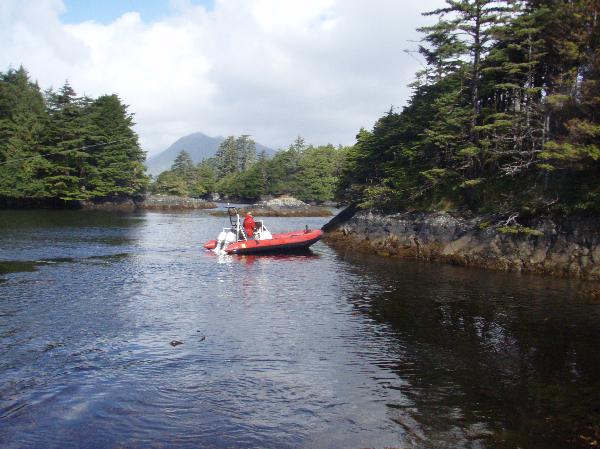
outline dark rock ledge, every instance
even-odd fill
[[[374,252],[383,255],[445,262],[454,264],[499,270],[546,274],[594,280],[600,280],[600,222],[590,219],[572,219],[560,223],[547,219],[539,220],[526,227],[489,226],[482,218],[464,218],[441,212],[436,213],[411,212],[391,214],[385,214],[347,209],[324,226],[325,240],[333,245]]]

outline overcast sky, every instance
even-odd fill
[[[77,93],[93,96],[116,92],[135,115],[142,146],[151,155],[164,149],[180,137],[198,130],[212,136],[250,134],[257,141],[274,148],[287,147],[299,134],[312,144],[352,144],[359,127],[371,128],[375,120],[392,106],[402,107],[411,93],[408,85],[419,68],[418,56],[405,53],[405,49],[416,49],[419,36],[415,29],[431,20],[419,13],[440,7],[444,0],[171,0],[0,0],[0,72],[23,65],[42,88],[61,86],[67,78]]]

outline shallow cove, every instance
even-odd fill
[[[578,281],[492,272],[423,262],[403,261],[334,250],[319,241],[308,255],[217,257],[203,250],[201,244],[216,237],[225,222],[204,212],[120,214],[64,211],[0,211],[0,264],[10,267],[0,274],[0,341],[0,444],[3,448],[230,447],[292,448],[397,447],[587,447],[596,437],[600,398],[599,330],[600,305],[587,302],[580,293],[587,285]],[[322,226],[327,218],[272,218],[265,220],[272,233]]]

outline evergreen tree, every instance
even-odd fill
[[[204,196],[215,192],[215,188],[217,180],[216,169],[215,171],[214,164],[209,160],[204,160],[198,164],[196,168],[196,179],[195,183],[192,187],[191,192],[193,196]]]
[[[16,198],[39,198],[47,195],[41,173],[47,168],[47,161],[38,156],[44,152],[43,144],[48,118],[42,96],[38,86],[29,80],[29,74],[21,67],[17,70],[10,70],[5,74],[0,74],[0,196]]]
[[[172,165],[171,166],[171,170],[185,177],[189,175],[194,169],[194,164],[189,153],[185,150],[181,150],[176,157]]]
[[[486,55],[493,40],[493,25],[503,20],[503,14],[507,11],[505,7],[499,7],[500,2],[493,0],[445,0],[448,6],[425,14],[441,16],[438,23],[432,27],[423,27],[423,31],[433,33],[424,39],[435,47],[432,51],[436,56],[435,60],[455,67],[460,72],[464,67],[459,58],[470,58],[470,73],[466,80],[470,88],[471,120],[471,129],[473,134],[480,112],[480,95],[482,60]],[[445,33],[446,37],[439,39],[440,33]]]
[[[365,207],[393,208],[454,208],[524,217],[544,213],[600,212],[600,153],[599,49],[600,44],[598,20],[600,4],[593,0],[516,0],[508,1],[468,0],[447,0],[447,7],[429,13],[440,16],[438,24],[421,29],[426,33],[420,50],[429,65],[413,85],[414,93],[407,107],[399,115],[391,111],[377,121],[371,131],[361,130],[355,146],[349,151],[337,193]]]
[[[182,178],[186,184],[190,189],[196,183],[197,179],[197,171],[189,153],[183,150],[178,153],[171,167],[171,171],[172,171],[178,176]]]
[[[239,149],[234,136],[228,136],[219,146],[215,156],[217,163],[218,172],[220,177],[224,177],[239,172],[239,159],[240,161]]]
[[[145,156],[132,129],[133,124],[132,117],[115,95],[101,97],[95,100],[85,97],[78,97],[67,81],[58,91],[48,90],[43,98],[37,85],[31,82],[26,71],[22,67],[0,75],[0,196],[8,198],[50,198],[68,200],[83,200],[136,194],[144,190],[147,182],[143,164]]]
[[[177,173],[171,170],[167,170],[159,174],[153,186],[153,193],[180,196],[189,196],[190,192],[188,185],[182,177]]]
[[[243,135],[236,139],[237,151],[239,158],[239,163],[238,167],[239,171],[244,171],[250,168],[250,167],[256,160],[256,149],[254,140],[250,139],[250,135]]]
[[[87,117],[90,122],[89,128],[90,132],[86,137],[86,145],[89,149],[89,156],[86,161],[87,165],[86,189],[92,196],[101,198],[133,195],[144,191],[148,184],[148,180],[144,168],[145,153],[140,147],[137,136],[132,129],[133,124],[133,116],[127,112],[127,106],[123,105],[117,95],[106,95],[100,97],[89,104]]]
[[[91,198],[92,194],[86,191],[85,181],[87,164],[87,160],[91,155],[85,151],[86,136],[90,131],[90,121],[86,109],[89,99],[77,97],[75,92],[67,81],[58,92],[48,90],[46,99],[50,118],[47,136],[46,147],[52,154],[47,158],[51,162],[45,174],[46,189],[52,197],[68,200],[85,200]]]
[[[299,172],[297,176],[297,191],[293,193],[296,198],[306,201],[311,201],[320,203],[333,200],[336,186],[338,181],[339,154],[342,150],[337,149],[331,145],[316,147],[309,147],[304,150],[299,165]]]
[[[553,27],[548,37],[548,51],[545,61],[553,70],[547,69],[548,87],[547,99],[549,108],[546,120],[549,139],[541,156],[543,162],[541,166],[552,173],[551,179],[557,179],[561,184],[573,180],[566,191],[550,187],[549,195],[563,199],[577,210],[600,212],[600,31],[600,4],[592,0],[580,0],[576,2],[562,3],[552,11],[551,20]]]

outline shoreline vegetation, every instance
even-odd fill
[[[131,197],[105,198],[81,201],[69,201],[50,199],[21,200],[17,201],[0,197],[0,209],[8,209],[12,210],[23,209],[45,209],[68,210],[96,211],[117,212],[133,212],[143,210],[167,211],[184,210],[211,209],[217,208],[217,204],[203,199],[185,197],[162,195],[138,195]]]
[[[382,254],[448,262],[469,266],[541,273],[598,280],[600,267],[599,240],[600,194],[600,3],[588,0],[541,2],[530,0],[513,1],[465,0],[447,1],[445,7],[425,14],[437,18],[437,23],[419,29],[423,34],[418,50],[427,64],[412,83],[413,95],[401,111],[392,108],[376,122],[371,130],[361,129],[347,155],[336,194],[339,202],[355,205],[352,214],[346,210],[327,225],[329,242],[340,240],[347,246],[356,246]]]
[[[333,202],[336,198],[336,190],[349,147],[328,145],[314,146],[306,144],[303,138],[299,137],[286,149],[282,149],[270,156],[263,151],[257,154],[255,141],[246,134],[238,137],[229,136],[220,144],[214,157],[207,158],[195,164],[188,152],[182,149],[176,157],[170,169],[159,174],[149,187],[151,193],[211,198],[218,197],[242,199],[244,203],[251,203],[265,197],[281,197],[290,196],[306,202],[321,204]]]
[[[1,204],[46,204],[50,207],[98,207],[114,198],[127,198],[120,207],[127,208],[145,193],[207,198],[246,198],[250,203],[260,198],[287,195],[318,205],[332,201],[353,205],[354,212],[337,230],[328,233],[347,240],[356,239],[381,253],[442,260],[459,264],[598,279],[600,256],[597,252],[598,229],[592,226],[600,217],[600,4],[596,0],[540,1],[447,0],[445,7],[423,14],[437,18],[437,22],[419,29],[423,36],[417,50],[426,63],[411,85],[413,94],[401,110],[392,107],[369,129],[359,129],[354,146],[309,145],[300,137],[275,155],[257,154],[254,141],[247,135],[226,137],[214,156],[195,164],[186,150],[179,153],[171,168],[153,180],[144,173],[145,154],[133,129],[133,116],[114,94],[96,98],[78,97],[68,83],[57,91],[41,91],[23,68],[0,73],[0,200]],[[171,210],[171,205],[158,202],[146,207]],[[270,208],[251,207],[257,214],[267,215]]]

